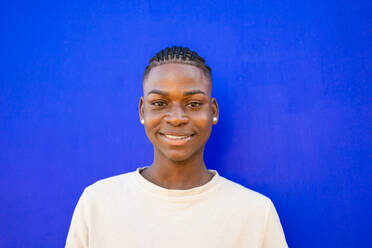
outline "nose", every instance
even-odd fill
[[[167,114],[164,119],[165,119],[166,122],[174,126],[181,126],[187,124],[188,120],[188,118],[184,111],[183,106],[181,106],[178,104],[174,104]]]

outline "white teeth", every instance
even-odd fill
[[[178,140],[187,138],[190,136],[179,136],[169,135],[165,135],[166,137],[170,139],[174,139]]]

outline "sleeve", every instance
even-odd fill
[[[268,213],[266,219],[266,223],[264,235],[262,248],[288,248],[282,227],[280,221],[279,217],[271,200],[269,200],[269,206]]]
[[[81,196],[75,208],[67,237],[65,248],[88,248],[89,246],[88,238],[89,228],[89,218],[88,220],[89,212],[89,205],[87,201],[87,194],[86,189]]]

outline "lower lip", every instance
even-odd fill
[[[182,146],[186,144],[191,138],[191,136],[186,137],[188,138],[180,139],[172,139],[168,138],[164,135],[161,134],[160,136],[170,145],[175,146]]]

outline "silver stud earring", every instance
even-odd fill
[[[217,117],[213,117],[213,121],[216,122],[217,122]]]
[[[145,123],[144,119],[142,119],[140,120],[141,124],[144,124]]]

